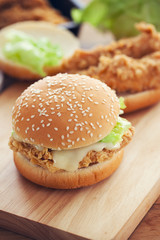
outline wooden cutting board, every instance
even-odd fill
[[[0,97],[0,211],[0,227],[8,229],[32,238],[40,240],[61,239],[88,239],[109,240],[114,239],[123,240],[127,239],[160,194],[160,149],[159,145],[160,139],[160,104],[155,105],[147,109],[126,116],[133,124],[136,128],[136,132],[132,142],[126,147],[123,161],[118,170],[109,178],[93,186],[76,190],[57,190],[49,189],[33,184],[20,176],[13,163],[12,152],[7,145],[11,130],[11,110],[15,100],[26,87],[26,84],[16,83],[6,90]]]

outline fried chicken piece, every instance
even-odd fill
[[[91,66],[96,66],[99,62],[99,58],[102,56],[112,57],[116,55],[123,54],[130,57],[138,59],[141,58],[146,55],[154,52],[160,50],[160,35],[155,29],[153,25],[144,23],[138,23],[140,24],[136,24],[136,28],[142,33],[136,37],[124,39],[114,42],[107,46],[101,46],[96,48],[89,51],[79,50],[75,51],[74,55],[68,59],[64,60],[61,66],[61,72],[77,72],[86,69]]]
[[[159,88],[160,86],[160,61],[159,57],[160,53],[160,33],[156,32],[154,26],[150,24],[140,23],[136,25],[137,29],[141,31],[140,35],[136,37],[125,39],[120,40],[109,45],[104,47],[98,47],[95,49],[89,51],[77,50],[71,58],[64,60],[61,66],[61,72],[76,73],[83,74],[99,79],[118,92],[140,92],[145,90]]]
[[[60,12],[52,8],[47,1],[48,0],[0,0],[0,28],[2,28],[6,26],[17,22],[29,20],[34,20],[38,21],[39,20],[44,21],[48,21],[55,24],[59,24],[63,23],[67,21],[67,19],[60,14]]]
[[[60,171],[64,171],[55,167],[54,168],[53,151],[53,150],[44,147],[42,151],[39,151],[39,150],[34,147],[36,146],[27,143],[19,142],[12,137],[11,136],[9,143],[10,148],[14,151],[16,152],[20,152],[21,154],[25,156],[29,159],[31,163],[35,164],[47,169],[52,172]],[[131,126],[128,130],[123,136],[122,139],[123,139],[120,145],[120,148],[111,150],[108,150],[104,148],[103,150],[99,152],[93,151],[88,152],[87,154],[79,164],[79,168],[82,168],[87,167],[91,164],[95,164],[99,162],[103,162],[112,158],[115,153],[116,153],[126,146],[131,140],[134,134],[134,128]]]
[[[113,89],[120,93],[121,92],[139,92],[144,91],[150,89],[160,88],[160,51],[159,51],[147,56],[140,59],[134,59],[125,55],[118,55],[111,58],[103,56],[100,57],[98,66],[91,66],[86,70],[78,72],[81,74],[87,75],[91,77],[99,79],[104,82]]]

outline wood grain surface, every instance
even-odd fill
[[[0,227],[5,228],[23,235],[27,237],[38,239],[70,239],[127,239],[159,196],[160,188],[160,156],[159,141],[160,133],[159,128],[160,108],[160,104],[126,116],[136,127],[136,133],[134,139],[126,148],[124,159],[119,169],[108,179],[93,186],[76,190],[54,190],[41,187],[31,183],[20,176],[13,163],[12,153],[7,145],[11,130],[11,110],[15,100],[28,85],[20,83],[13,85],[4,92],[0,97],[0,122],[1,126],[0,139],[1,143],[0,148],[1,157],[0,166],[0,210]],[[143,225],[147,226],[147,222],[142,221]],[[160,208],[158,203],[154,208]]]
[[[129,238],[129,240],[159,240],[160,238],[160,196],[155,203],[151,208],[144,218],[143,218],[141,222],[134,231]],[[32,240],[32,239],[18,234],[4,229],[0,229],[0,240]]]
[[[143,218],[141,222],[134,231],[129,238],[129,240],[159,240],[160,238],[160,196],[155,203],[151,208],[144,218]],[[32,240],[32,239],[18,234],[4,229],[0,229],[0,240]]]

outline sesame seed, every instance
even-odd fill
[[[47,126],[47,127],[51,125],[49,122],[46,126]]]
[[[53,128],[55,129],[53,130],[58,131],[58,128],[56,127]]]
[[[17,127],[17,131],[20,131],[20,129],[21,128]]]
[[[64,139],[64,135],[62,135],[61,137],[62,141]]]

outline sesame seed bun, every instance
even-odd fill
[[[13,121],[13,128],[17,136],[22,140],[27,143],[39,145],[57,150],[66,149],[72,149],[87,146],[97,142],[110,133],[113,128],[116,124],[120,109],[119,105],[119,101],[114,91],[110,89],[107,85],[98,80],[83,75],[73,74],[59,74],[52,77],[47,77],[33,84],[23,92],[21,96],[17,100],[13,109],[13,113],[12,117]]]
[[[67,171],[52,173],[45,169],[36,165],[34,165],[27,160],[24,156],[19,153],[14,153],[14,158],[15,164],[20,173],[26,178],[31,181],[37,184],[47,187],[61,189],[67,189],[78,188],[91,185],[97,183],[110,176],[119,166],[122,160],[123,156],[123,148],[122,150],[116,153],[111,159],[104,162],[95,164],[86,168],[79,169],[73,172],[67,172]]]

